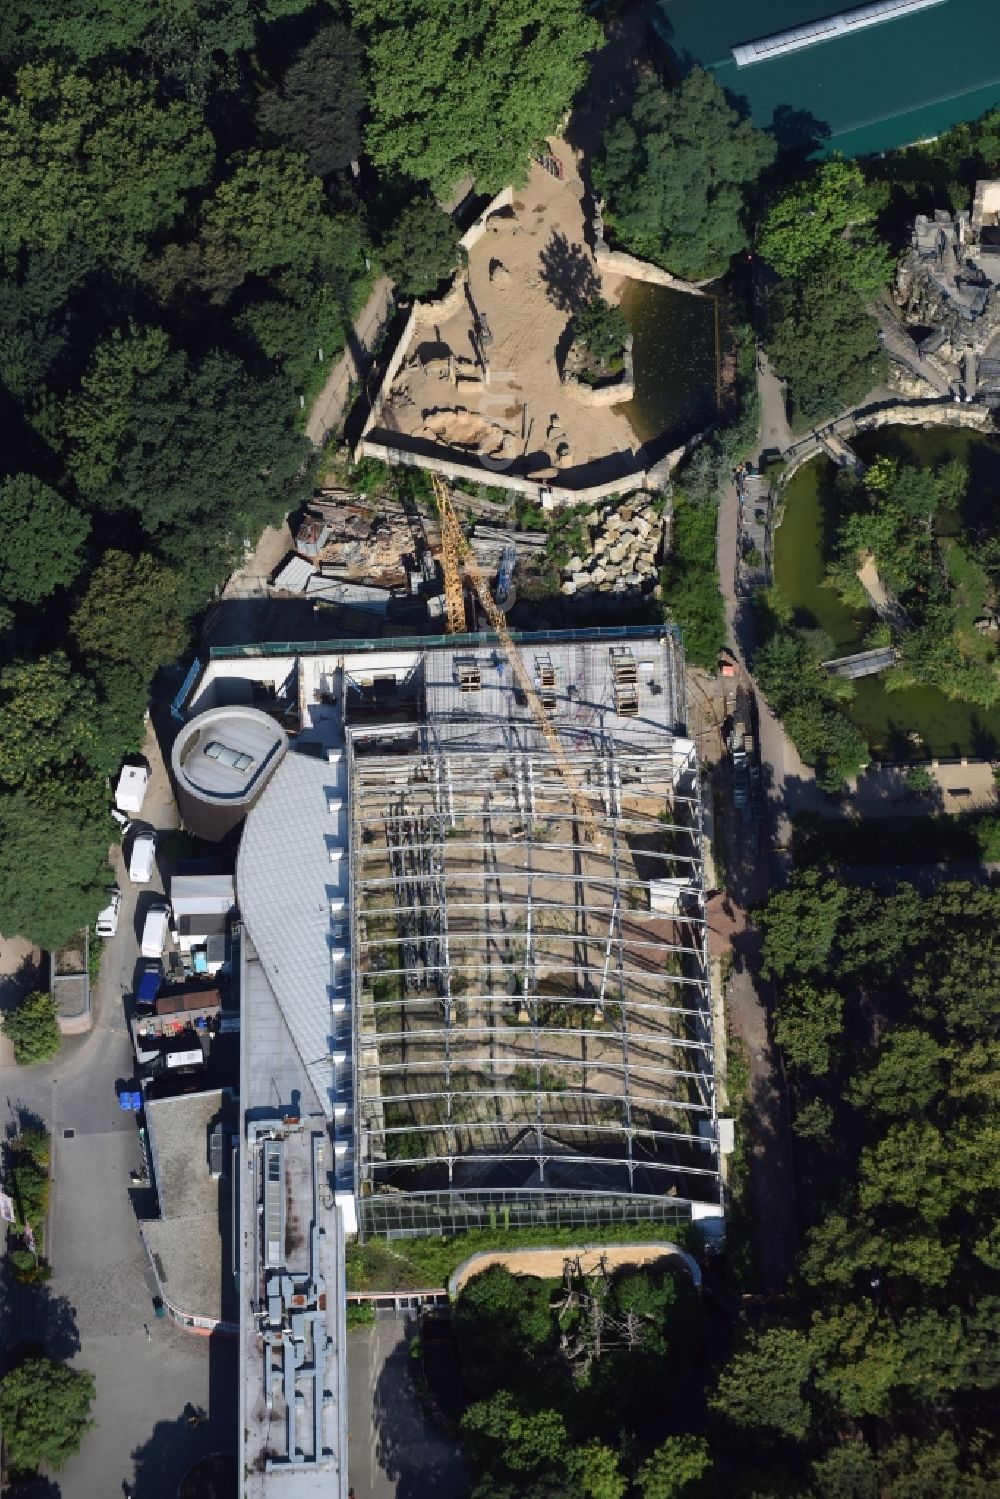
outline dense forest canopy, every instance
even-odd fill
[[[262,530],[309,495],[313,455],[298,426],[328,367],[382,264],[405,294],[427,294],[458,261],[457,230],[429,193],[471,173],[486,192],[524,174],[529,154],[559,122],[587,74],[585,56],[603,37],[577,1],[496,0],[473,7],[391,5],[301,0],[71,0],[57,6],[14,0],[0,14],[0,402],[6,437],[0,475],[0,724],[0,929],[55,946],[99,909],[112,837],[106,782],[125,752],[139,748],[151,675],[182,653],[211,594]]]
[[[802,1288],[781,1316],[750,1338],[738,1379],[720,1382],[720,1408],[753,1445],[769,1440],[763,1428],[776,1425],[794,1471],[807,1456],[830,1474],[857,1469],[860,1494],[988,1496],[1000,1480],[994,1420],[1000,1372],[997,1212],[1000,1202],[996,1114],[1000,1037],[1000,976],[996,948],[1000,890],[946,883],[927,896],[903,884],[889,893],[858,889],[809,870],[771,899],[763,914],[764,960],[777,989],[776,1032],[791,1066],[801,1208],[807,1232],[800,1264]],[[776,1421],[762,1419],[767,1392],[797,1367],[798,1392]],[[815,1492],[839,1493],[824,1479]],[[783,1340],[765,1351],[762,1337]]]

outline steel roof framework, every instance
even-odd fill
[[[387,1193],[490,1195],[517,1162],[540,1193],[571,1176],[582,1194],[598,1192],[609,1171],[637,1196],[659,1193],[717,1203],[719,1194],[714,1067],[701,865],[701,788],[691,745],[654,724],[629,724],[627,739],[604,727],[559,726],[607,848],[587,846],[575,808],[540,734],[528,720],[472,721],[459,714],[389,729],[376,748],[349,740],[357,1190],[361,1201]],[[663,881],[678,894],[683,908],[664,915]]]

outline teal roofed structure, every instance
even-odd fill
[[[822,151],[857,156],[879,153],[935,136],[956,123],[974,119],[1000,103],[1000,3],[996,0],[913,0],[838,6],[835,0],[759,0],[751,6],[740,0],[659,0],[653,11],[653,25],[682,73],[699,64],[711,70],[722,88],[746,100],[755,123],[764,128],[775,127],[783,145],[796,145],[810,138],[810,117],[823,128]],[[815,26],[842,15],[846,25]],[[881,11],[881,17],[858,14]]]

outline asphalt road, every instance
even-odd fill
[[[175,1499],[179,1480],[195,1460],[211,1451],[236,1450],[236,1344],[199,1338],[155,1317],[152,1279],[138,1232],[137,1206],[130,1174],[142,1164],[136,1119],[118,1108],[116,1085],[134,1076],[134,1061],[125,1022],[123,995],[132,989],[138,958],[138,933],[146,907],[164,891],[160,878],[138,889],[130,884],[118,851],[115,862],[123,899],[117,936],[105,945],[101,974],[93,995],[94,1025],[87,1035],[67,1038],[53,1063],[34,1067],[0,1066],[0,1097],[9,1111],[28,1110],[43,1120],[53,1136],[52,1195],[47,1252],[53,1267],[52,1281],[37,1290],[14,1287],[4,1280],[0,1311],[3,1346],[8,1352],[20,1342],[36,1343],[94,1373],[96,1379],[95,1428],[85,1436],[81,1450],[55,1478],[63,1499],[121,1495],[123,1481],[133,1485],[138,1499]],[[165,773],[153,745],[146,747],[154,771],[142,816],[160,829],[177,825]],[[192,1426],[187,1421],[193,1406],[208,1412],[208,1420]]]
[[[349,1480],[357,1499],[467,1499],[470,1483],[455,1446],[429,1423],[417,1399],[411,1378],[407,1324],[402,1320],[380,1320],[372,1328],[351,1330],[348,1341],[348,1380]]]

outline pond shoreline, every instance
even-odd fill
[[[825,453],[819,434],[834,434],[843,439],[892,427],[931,431],[974,431],[984,436],[996,435],[992,415],[986,408],[975,406],[961,406],[946,397],[911,402],[900,400],[855,409],[831,422],[815,428],[795,440],[782,456],[786,463],[785,480],[792,478],[802,466]]]
[[[1000,758],[1000,705],[985,711],[964,700],[949,698],[937,688],[917,686],[888,691],[881,675],[857,680],[854,698],[844,704],[844,710],[867,738],[873,760],[893,764],[929,764],[936,760],[975,763]],[[866,632],[874,622],[874,612],[851,610],[826,582],[828,536],[823,490],[833,471],[831,459],[815,454],[823,460],[799,467],[783,484],[781,510],[774,543],[774,580],[796,613],[796,623],[807,628],[820,628],[830,636],[839,654],[847,655],[864,648]],[[858,431],[855,445],[861,457],[872,457],[877,450],[894,449],[922,464],[938,464],[950,456],[963,458],[970,463],[969,504],[974,505],[996,494],[1000,514],[1000,439],[962,422],[921,427],[898,423]]]

